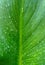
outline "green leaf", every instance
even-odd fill
[[[45,65],[45,0],[0,0],[0,65]]]

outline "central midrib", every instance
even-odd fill
[[[22,43],[23,38],[22,34],[23,36],[22,32],[23,34],[23,29],[22,31],[23,27],[22,29],[23,25],[23,2],[25,1],[22,0],[20,12],[20,18],[19,29],[19,36],[20,34],[19,41],[19,65],[22,65],[22,45],[23,41]]]

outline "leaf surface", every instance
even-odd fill
[[[36,1],[32,0],[0,0],[0,65],[45,65],[45,0],[34,0]]]

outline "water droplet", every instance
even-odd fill
[[[39,54],[41,55],[42,54],[41,50]]]
[[[0,19],[2,18],[1,16]]]
[[[10,14],[9,17],[10,18],[11,18]]]
[[[9,2],[7,5],[8,6],[10,6]]]
[[[1,53],[1,56],[3,56],[3,53]]]
[[[15,22],[16,22],[16,21],[15,20]]]
[[[8,7],[8,5],[4,5],[7,7]]]
[[[31,55],[28,54],[27,56],[29,57]]]
[[[23,6],[22,8],[22,13],[23,11]]]
[[[8,26],[6,29],[8,30]]]
[[[1,36],[2,39],[4,39],[4,36]]]
[[[44,41],[41,42],[44,43]]]
[[[42,51],[45,52],[45,50]]]
[[[5,35],[7,33],[5,30]]]
[[[12,27],[11,30],[12,31],[13,31]]]
[[[1,5],[1,0],[0,3]]]
[[[7,46],[8,50],[10,48],[8,44]]]

